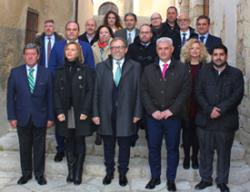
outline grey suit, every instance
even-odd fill
[[[128,41],[127,36],[127,29],[125,28],[123,29],[122,29],[118,31],[115,33],[115,37],[119,37],[124,39],[124,40]],[[139,35],[139,29],[135,28],[135,37]],[[132,44],[133,43],[135,38],[132,40]]]

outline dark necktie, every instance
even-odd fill
[[[128,40],[127,41],[129,46],[132,42],[131,32],[129,32],[128,35]]]
[[[186,40],[186,36],[187,34],[186,33],[182,33],[182,46],[185,44]]]
[[[201,37],[200,35],[200,42],[204,43],[205,38],[206,37],[202,35]]]
[[[47,51],[47,65],[48,65],[51,52],[51,37],[48,37]]]

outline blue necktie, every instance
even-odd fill
[[[204,43],[205,37],[206,36],[200,36],[200,42]]]
[[[182,46],[185,44],[186,40],[186,36],[187,34],[186,33],[182,33]]]
[[[121,65],[120,61],[117,61],[116,63],[117,67],[115,72],[114,81],[116,86],[118,87],[120,79],[121,79],[121,70],[120,63]]]

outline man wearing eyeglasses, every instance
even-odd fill
[[[111,41],[111,56],[103,62],[97,65],[96,70],[96,77],[93,100],[93,121],[98,127],[98,133],[102,135],[104,146],[104,162],[106,169],[106,175],[103,180],[103,185],[109,185],[114,177],[115,165],[114,156],[115,158],[115,150],[116,140],[118,143],[119,148],[118,161],[119,183],[122,186],[126,186],[128,182],[126,175],[128,168],[130,156],[130,148],[131,136],[136,135],[136,123],[140,120],[141,116],[140,87],[140,79],[141,69],[140,64],[126,57],[127,49],[127,45],[125,40],[117,37]]]

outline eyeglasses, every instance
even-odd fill
[[[179,19],[176,21],[181,22],[188,22],[190,20],[188,19]]]
[[[125,48],[125,46],[113,46],[109,48],[112,50],[121,50]]]
[[[151,20],[157,20],[162,18],[159,17],[154,17],[156,18],[151,18]]]

